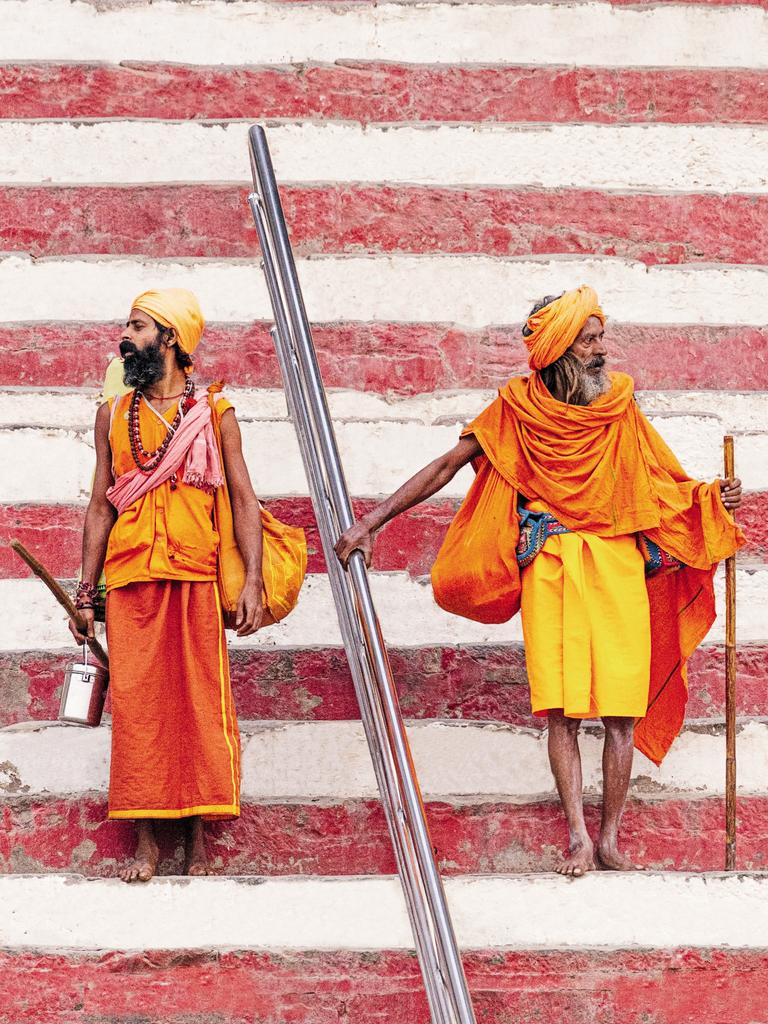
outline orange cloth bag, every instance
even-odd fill
[[[519,528],[517,508],[517,492],[501,475],[486,457],[477,460],[476,476],[468,493],[450,526],[432,569],[432,583],[435,600],[446,611],[485,623],[501,623],[509,620],[520,608],[520,578],[516,556]]]
[[[262,556],[264,617],[261,626],[273,624],[285,618],[296,606],[306,572],[307,558],[307,545],[303,529],[282,523],[261,505],[263,548]],[[214,522],[219,538],[217,579],[221,602],[227,628],[234,628],[234,615],[239,597],[245,582],[245,566],[236,541],[231,503],[225,475],[225,483],[214,492]],[[223,467],[224,463],[220,429],[217,418],[213,415],[212,419]],[[209,400],[213,408],[215,400],[214,393],[209,388]]]

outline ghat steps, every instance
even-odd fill
[[[219,878],[192,880],[164,875],[145,888],[126,887],[110,878],[131,852],[131,825],[105,821],[109,730],[73,730],[53,723],[64,666],[72,655],[59,608],[13,559],[0,562],[0,680],[3,690],[0,737],[0,966],[8,994],[0,1024],[69,1024],[83,1014],[91,1024],[253,1022],[260,1024],[427,1024],[427,1012],[386,831],[315,537],[310,533],[310,578],[292,619],[248,643],[231,643],[233,678],[243,737],[243,815],[238,823],[211,826],[210,850]],[[768,1021],[763,993],[768,979],[765,875],[705,875],[723,861],[722,623],[691,662],[689,721],[661,771],[637,755],[624,829],[628,851],[649,867],[680,874],[597,875],[572,883],[549,873],[568,839],[547,766],[543,722],[530,717],[519,623],[489,628],[449,618],[434,606],[424,573],[467,481],[454,487],[382,534],[372,581],[408,725],[438,861],[444,874],[479,1018],[485,1024],[566,1020],[580,1024],[681,1024],[703,1020],[743,1024]],[[768,867],[768,729],[765,527],[763,400],[755,395],[658,393],[648,395],[658,426],[705,473],[716,475],[718,437],[736,428],[758,530],[739,566],[739,867],[754,872]],[[88,431],[94,392],[5,390],[0,438],[16,459],[12,482],[0,484],[1,526],[7,537],[19,531],[61,578],[73,576],[91,453]],[[434,455],[489,395],[471,391],[397,402],[343,391],[330,396],[357,494],[375,495],[372,465],[390,468],[392,485],[405,472],[388,453],[405,452],[416,464]],[[278,514],[302,522],[311,516],[301,479],[257,456],[265,437],[287,449],[293,444],[279,394],[245,390],[236,394],[257,487],[265,472]],[[598,828],[600,729],[586,727],[583,739],[588,823]],[[163,840],[164,873],[182,868],[179,831]],[[41,456],[47,469],[33,476],[25,471]]]

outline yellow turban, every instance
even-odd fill
[[[598,303],[597,293],[590,286],[584,285],[578,288],[567,292],[529,317],[526,324],[531,333],[523,338],[529,351],[529,365],[532,370],[539,370],[553,363],[568,350],[589,318],[595,315],[604,325],[605,316]]]
[[[199,344],[204,329],[205,323],[199,303],[195,295],[186,289],[170,288],[166,289],[145,291],[134,300],[131,308],[137,308],[148,314],[165,327],[171,327],[175,330],[179,347],[182,351],[191,356]]]

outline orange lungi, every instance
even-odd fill
[[[107,633],[110,657],[110,685],[112,709],[112,750],[109,798],[109,818],[153,818],[174,819],[201,814],[206,820],[239,816],[240,751],[238,727],[231,689],[226,644],[218,592],[214,581],[157,580],[129,584],[110,591],[107,598]]]

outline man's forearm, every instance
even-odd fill
[[[375,532],[390,520],[410,508],[429,498],[447,484],[453,477],[455,470],[447,464],[445,458],[440,458],[422,469],[407,481],[395,492],[377,505],[359,520],[372,532]]]
[[[481,453],[482,449],[473,435],[461,438],[455,448],[436,459],[414,475],[389,497],[384,500],[346,530],[335,544],[335,552],[345,567],[353,551],[360,551],[364,554],[367,566],[371,564],[373,535],[386,523],[398,515],[430,497],[449,483],[460,469]]]
[[[96,585],[102,573],[110,533],[115,520],[114,510],[110,508],[96,508],[91,504],[88,508],[84,525],[82,553],[82,567],[81,572],[83,581]]]
[[[252,581],[261,581],[262,573],[262,550],[263,546],[262,523],[260,507],[257,499],[254,497],[233,501],[233,514],[235,538],[245,565],[247,578]]]

